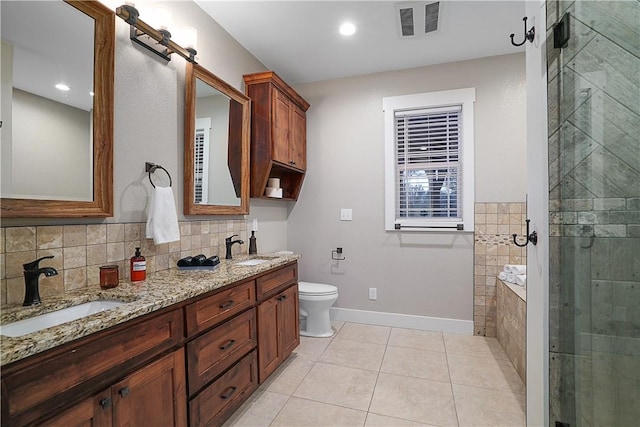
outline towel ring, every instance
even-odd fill
[[[145,171],[148,172],[149,176],[149,180],[151,184],[155,189],[156,186],[152,180],[151,174],[157,170],[158,169],[160,169],[164,171],[167,175],[169,179],[169,185],[171,188],[172,184],[172,180],[171,176],[167,170],[163,167],[154,163],[146,162],[145,165]]]

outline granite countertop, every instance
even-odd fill
[[[33,307],[3,307],[0,317],[0,325],[6,324],[64,308],[92,301],[103,300],[115,300],[128,303],[119,307],[43,330],[18,337],[0,336],[0,367],[5,365],[105,329],[239,281],[299,259],[297,254],[260,254],[256,256],[238,255],[232,260],[224,260],[213,270],[180,270],[175,268],[164,270],[148,276],[147,280],[134,283],[121,282],[115,289],[103,290],[97,285],[92,286],[56,297],[43,298],[43,304]],[[265,258],[269,261],[253,266],[240,266],[235,263],[252,258]]]

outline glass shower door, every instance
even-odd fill
[[[562,1],[552,0],[546,2],[548,27],[547,50],[548,76],[550,255],[549,304],[550,425],[587,426],[638,426],[640,422],[640,1]],[[570,40],[564,49],[553,48],[552,27],[569,12]]]

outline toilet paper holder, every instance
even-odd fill
[[[344,260],[347,258],[343,256],[342,255],[343,249],[340,247],[338,247],[334,250],[332,250],[332,260]]]

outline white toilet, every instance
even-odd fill
[[[298,282],[299,296],[300,315],[306,327],[300,331],[300,335],[312,337],[329,337],[333,335],[329,313],[330,308],[338,298],[338,292],[337,287],[325,284],[306,282]]]

